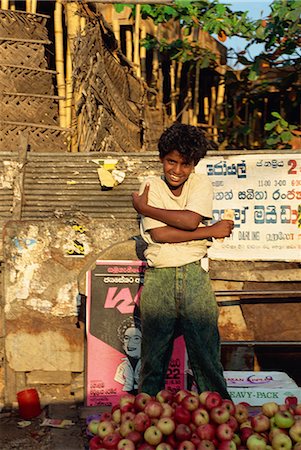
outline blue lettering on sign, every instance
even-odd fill
[[[236,164],[233,163],[228,165],[226,161],[221,161],[215,164],[207,164],[207,175],[210,176],[226,176],[233,175],[238,177],[236,178],[246,178],[247,176],[247,169],[246,165],[245,160],[241,160],[241,162]]]
[[[266,206],[260,205],[255,205],[254,208],[254,223],[257,224],[271,223],[273,224],[277,223],[277,218],[276,207],[273,205]]]

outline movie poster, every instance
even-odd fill
[[[87,273],[87,322],[86,326],[87,334],[86,363],[86,392],[87,406],[111,406],[118,403],[120,396],[126,392],[136,393],[140,368],[141,334],[141,329],[139,309],[139,300],[143,286],[144,272],[146,267],[143,261],[97,261],[95,269]],[[175,341],[174,349],[167,374],[166,381],[166,387],[175,392],[184,387],[185,355],[185,347],[183,337],[179,337]]]

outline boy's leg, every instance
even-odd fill
[[[218,391],[225,398],[229,398],[225,381],[223,375],[223,368],[220,359],[220,340],[217,322],[218,318],[218,309],[208,273],[203,270],[199,264],[195,263],[184,266],[183,300],[181,303],[181,323],[189,359],[194,376],[200,392],[205,390]]]
[[[140,301],[140,305],[142,332],[141,361],[141,366],[139,386],[139,391],[148,393],[152,396],[165,387],[165,378],[169,362],[172,352],[175,329],[176,315],[174,296],[174,269],[170,268],[162,269],[147,269],[145,276],[144,285]]]

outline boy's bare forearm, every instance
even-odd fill
[[[164,223],[169,226],[177,228],[181,230],[187,230],[191,231],[197,228],[202,219],[201,215],[192,211],[186,210],[169,210],[148,205],[148,198],[149,186],[148,183],[140,196],[138,192],[133,192],[132,197],[133,205],[137,212],[142,215]]]
[[[146,205],[144,209],[142,214],[147,217],[157,220],[164,223],[169,226],[174,227],[180,230],[185,230],[190,231],[195,230],[198,226],[202,218],[200,215],[192,211],[184,210],[169,210],[158,208],[148,205]]]
[[[233,221],[229,220],[223,220],[212,225],[203,227],[199,227],[196,229],[191,231],[183,230],[170,226],[163,227],[157,228],[150,230],[151,237],[155,242],[162,243],[173,243],[188,242],[194,240],[199,240],[211,238],[220,238],[229,237],[233,229],[234,225]]]

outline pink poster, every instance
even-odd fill
[[[141,261],[97,261],[95,268],[87,273],[87,321],[86,325],[87,335],[86,358],[86,399],[87,406],[112,406],[117,403],[122,394],[136,391],[140,368],[141,331],[139,308],[139,300],[143,286],[145,263]],[[166,377],[166,387],[175,392],[184,387],[185,379],[185,345],[182,337],[178,337],[174,344],[174,349]]]

